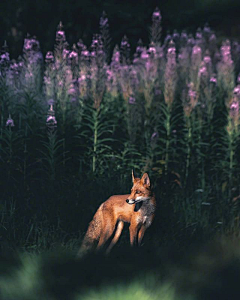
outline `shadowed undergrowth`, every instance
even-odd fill
[[[42,299],[141,299],[163,299],[167,300],[188,299],[238,299],[240,292],[238,281],[240,273],[240,258],[239,245],[227,239],[222,239],[211,243],[199,248],[199,244],[195,244],[187,251],[179,252],[172,249],[163,249],[158,252],[147,247],[132,249],[125,247],[114,250],[108,257],[104,254],[90,254],[81,259],[76,259],[75,253],[67,252],[62,250],[47,252],[40,255],[34,254],[5,255],[1,257],[0,287],[1,299],[5,300],[18,300],[23,299],[27,300]]]

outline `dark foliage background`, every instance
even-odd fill
[[[175,29],[179,31],[185,29],[189,32],[194,33],[198,27],[203,27],[206,22],[217,32],[219,36],[238,37],[239,33],[239,19],[240,7],[238,0],[206,0],[202,1],[196,0],[192,1],[182,0],[157,1],[153,0],[130,1],[124,0],[83,0],[79,1],[57,0],[37,0],[33,1],[29,0],[2,0],[0,6],[0,45],[6,39],[10,47],[10,53],[16,58],[21,52],[23,40],[27,34],[35,35],[40,42],[41,48],[44,54],[49,50],[53,48],[53,44],[56,27],[61,20],[64,24],[69,43],[72,44],[77,42],[79,38],[83,39],[87,45],[90,45],[93,33],[98,32],[99,19],[103,10],[108,14],[110,26],[110,33],[112,40],[112,45],[119,44],[125,33],[130,40],[131,44],[134,49],[140,36],[146,44],[148,38],[151,15],[156,6],[160,6],[163,17],[162,23],[163,27],[163,37],[169,32],[172,33]]]

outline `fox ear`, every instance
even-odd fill
[[[133,168],[132,170],[132,181],[134,184],[135,179],[133,171]]]
[[[149,177],[147,173],[144,173],[141,179],[142,183],[145,185],[150,186],[150,181]]]

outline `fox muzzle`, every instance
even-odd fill
[[[126,202],[129,204],[134,204],[136,201],[133,199],[126,199]]]

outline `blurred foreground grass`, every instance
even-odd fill
[[[102,253],[95,254],[91,253],[80,259],[76,259],[75,252],[59,250],[38,254],[29,253],[15,254],[3,254],[0,259],[0,300],[51,300],[68,299],[78,300],[129,299],[133,300],[160,299],[166,300],[189,299],[220,299],[239,299],[240,293],[239,279],[240,275],[240,249],[239,242],[234,242],[226,239],[222,239],[200,247],[196,245],[184,252],[162,250],[157,252],[145,247],[139,249],[117,248],[108,256]]]

